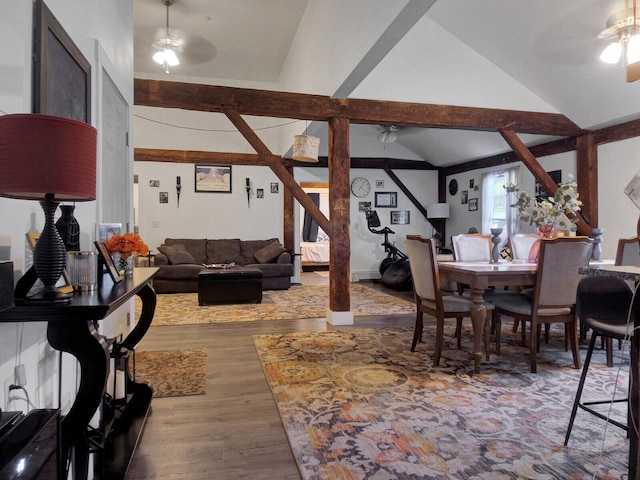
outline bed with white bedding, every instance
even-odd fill
[[[329,241],[325,242],[300,242],[301,256],[301,266],[329,265]]]

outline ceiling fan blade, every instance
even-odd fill
[[[634,62],[636,63],[629,64],[627,67],[627,82],[633,82],[639,80],[640,80],[640,62]]]

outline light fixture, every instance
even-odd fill
[[[44,285],[44,290],[36,295],[29,297],[29,300],[64,300],[66,295],[57,292],[56,285],[66,265],[66,252],[64,243],[54,223],[54,217],[59,201],[90,201],[96,199],[96,129],[86,123],[65,118],[38,114],[14,114],[0,116],[0,196],[17,199],[39,200],[45,214],[45,224],[35,246],[33,258],[35,272]]]
[[[308,123],[306,124],[304,135],[294,135],[293,152],[292,158],[300,162],[309,163],[315,163],[319,162],[318,155],[320,141],[319,137],[307,135]]]
[[[629,8],[628,3],[626,8],[617,12],[607,20],[605,29],[599,33],[598,38],[612,40],[610,44],[605,48],[600,56],[601,60],[606,63],[615,64],[622,60],[623,66],[631,64],[640,61],[640,40],[638,37],[638,18],[636,10],[636,0],[633,0],[633,6]]]
[[[380,142],[385,143],[392,143],[396,142],[398,137],[397,132],[399,131],[399,127],[394,125],[382,125],[383,131],[379,134],[377,138]]]
[[[436,203],[427,206],[427,219],[444,219],[449,218],[450,213],[449,208],[449,204],[445,203]]]
[[[153,43],[153,46],[159,50],[152,57],[154,61],[163,66],[165,73],[169,74],[169,68],[180,64],[177,54],[181,52],[182,50],[179,44],[174,37],[170,34],[169,21],[169,7],[174,4],[174,0],[162,0],[162,2],[166,7],[166,36]]]

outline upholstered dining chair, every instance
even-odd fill
[[[576,303],[577,311],[580,322],[591,330],[592,334],[578,386],[565,438],[564,445],[568,443],[578,408],[583,410],[628,431],[628,426],[610,418],[593,409],[592,406],[611,403],[612,399],[582,401],[582,394],[597,337],[615,338],[620,341],[632,338],[634,318],[630,313],[630,309],[634,296],[628,284],[623,279],[605,277],[591,276],[582,278],[578,286]],[[628,402],[628,398],[616,398],[613,402]],[[607,363],[609,363],[610,348],[607,348]],[[613,366],[612,360],[609,366]]]
[[[618,243],[615,261],[615,265],[634,266],[640,266],[640,244],[637,236],[630,238],[619,238]]]
[[[513,234],[509,236],[508,241],[511,254],[512,260],[528,261],[529,257],[529,253],[533,244],[541,237],[534,233],[524,233],[522,234]]]
[[[530,324],[530,365],[532,374],[537,372],[537,354],[539,347],[539,338],[542,324],[565,323],[565,349],[568,337],[570,342],[575,368],[580,368],[576,311],[576,291],[580,279],[579,268],[587,266],[592,252],[592,239],[584,237],[560,237],[553,239],[542,239],[534,291],[531,296],[522,294],[496,295],[490,299],[495,307],[496,341],[499,341],[499,333],[501,326],[501,315],[506,315]],[[523,344],[526,340],[526,330],[523,326],[522,332]]]
[[[438,367],[443,346],[444,324],[445,318],[457,318],[457,329],[461,327],[462,319],[471,315],[470,309],[472,305],[471,299],[457,295],[443,295],[440,286],[440,279],[436,254],[435,246],[432,240],[418,235],[407,235],[407,249],[413,281],[414,295],[416,306],[416,321],[411,349],[413,353],[418,342],[422,342],[423,324],[423,318],[425,313],[436,318],[436,337],[434,357],[434,365]],[[488,319],[484,331],[485,352],[489,353],[489,342]],[[490,311],[493,310],[493,305],[488,303],[484,306]],[[460,336],[458,336],[458,348],[460,345]]]
[[[491,236],[478,234],[459,234],[451,237],[454,257],[456,261],[478,262],[491,261],[492,245]]]

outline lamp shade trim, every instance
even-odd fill
[[[55,201],[89,201],[96,199],[96,166],[97,132],[95,128],[86,123],[66,118],[39,114],[12,114],[0,116],[0,196],[19,199],[42,200],[47,193],[54,194]]]

